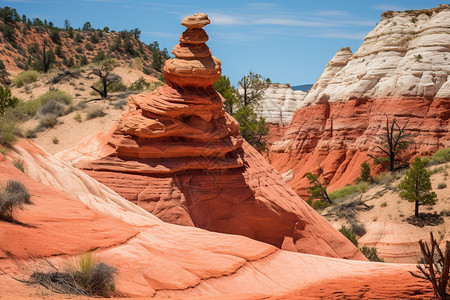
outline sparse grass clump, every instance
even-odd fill
[[[6,185],[6,186],[0,193],[0,220],[10,222],[14,222],[14,212],[18,209],[23,209],[24,204],[33,204],[30,200],[30,195],[27,189],[24,184],[19,181],[13,180],[9,180]]]
[[[82,117],[80,113],[78,112],[77,112],[74,117],[74,120],[80,123],[82,122]]]
[[[442,182],[438,184],[437,187],[439,189],[443,189],[447,187],[446,183],[444,182]]]
[[[368,192],[367,191],[369,187],[369,183],[367,182],[359,182],[358,184],[345,186],[342,188],[329,193],[329,196],[331,200],[341,199],[346,197],[350,195],[362,193]]]
[[[38,79],[39,74],[37,71],[33,70],[29,70],[21,73],[14,77],[14,78],[12,81],[12,82],[15,86],[19,88],[27,84],[34,82]]]
[[[86,113],[86,119],[89,120],[100,117],[104,117],[106,114],[103,108],[99,106],[93,106],[89,108]]]
[[[55,144],[59,144],[59,139],[57,137],[53,137],[52,139],[52,143]]]
[[[52,270],[49,272],[35,271],[26,282],[28,284],[39,284],[55,292],[64,294],[90,296],[93,297],[110,297],[115,296],[115,277],[118,270],[112,266],[102,262],[98,262],[89,251],[88,253],[79,257],[75,265],[67,267],[65,272],[59,271],[56,267],[51,264]]]
[[[53,128],[54,126],[58,124],[58,116],[54,114],[47,114],[39,117],[39,124],[34,131],[41,132],[49,128]]]
[[[78,260],[78,266],[69,270],[78,286],[85,291],[86,291],[88,295],[104,297],[110,297],[115,290],[114,280],[117,273],[117,269],[103,262],[97,262],[91,253],[89,252],[84,255],[80,256]]]

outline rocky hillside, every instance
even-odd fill
[[[170,57],[166,49],[160,50],[157,42],[147,45],[139,40],[141,31],[137,28],[132,30],[125,30],[118,32],[110,31],[108,27],[101,29],[93,29],[88,21],[82,28],[75,29],[69,26],[62,28],[55,27],[52,22],[42,21],[38,18],[31,20],[25,17],[20,18],[14,14],[14,8],[9,18],[0,19],[0,59],[8,72],[12,75],[31,68],[42,71],[42,60],[44,56],[44,43],[45,45],[45,57],[50,60],[50,68],[66,69],[87,64],[106,55],[117,59],[122,62],[129,62],[136,59],[142,63],[142,70],[148,75],[159,77],[163,62]],[[11,8],[5,7],[1,11]]]
[[[450,146],[450,85],[447,79],[450,72],[450,5],[441,5],[430,10],[383,13],[381,21],[368,35],[356,53],[352,54],[349,48],[344,48],[338,51],[295,113],[283,138],[272,146],[270,153],[270,161],[282,173],[289,173],[292,180],[288,183],[298,194],[306,196],[308,183],[304,176],[306,172],[316,172],[320,167],[332,190],[353,182],[359,175],[359,164],[365,160],[369,160],[375,170],[380,167],[373,165],[367,154],[380,157],[385,155],[376,147],[382,143],[381,136],[386,133],[386,118],[392,121],[395,117],[398,124],[402,126],[407,123],[406,131],[416,143],[406,151],[410,159],[415,155],[429,155],[441,148]]]

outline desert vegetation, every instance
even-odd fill
[[[0,221],[12,222],[12,223],[16,222],[14,215],[17,210],[23,210],[25,205],[32,204],[28,190],[22,182],[15,180],[8,180],[5,187],[2,187],[0,191]]]
[[[261,100],[265,90],[270,82],[270,79],[265,79],[262,75],[251,72],[244,76],[238,83],[238,89],[232,86],[228,77],[223,75],[212,85],[225,99],[224,104],[224,108],[229,114],[233,116],[240,125],[240,134],[247,142],[261,152],[267,149],[266,144],[266,137],[269,131],[264,118],[258,117],[254,111],[255,105],[258,105],[258,101]]]
[[[78,257],[74,263],[69,264],[64,271],[61,271],[48,261],[51,271],[34,271],[27,280],[22,281],[28,284],[35,284],[40,285],[53,292],[62,294],[77,295],[96,297],[110,297],[115,295],[115,280],[118,270],[112,266],[103,262],[98,261],[92,253],[89,252]]]

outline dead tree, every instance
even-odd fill
[[[111,59],[105,59],[95,68],[87,75],[88,79],[91,75],[99,76],[102,86],[101,90],[93,85],[90,87],[99,94],[102,99],[106,99],[108,95],[108,87],[113,83],[120,81],[120,76],[110,73],[114,68],[118,66],[118,61]]]
[[[53,59],[51,53],[49,52],[48,54],[46,51],[46,42],[44,41],[43,45],[42,58],[41,56],[42,69],[44,73],[47,73],[50,68],[50,64],[51,64]]]
[[[387,170],[393,172],[408,166],[404,161],[398,158],[399,154],[406,149],[414,141],[410,140],[410,135],[405,133],[405,130],[409,120],[402,126],[399,125],[394,116],[394,118],[391,124],[389,124],[389,119],[386,114],[386,131],[384,137],[383,135],[384,145],[376,147],[388,156],[389,165],[386,165],[382,158],[377,158],[372,155],[368,154],[368,156],[372,158],[377,162],[381,164]]]
[[[450,299],[450,295],[446,292],[449,285],[450,257],[450,241],[446,241],[445,253],[442,252],[433,236],[432,232],[430,232],[430,238],[431,250],[427,243],[420,240],[419,243],[425,262],[424,267],[421,265],[417,265],[417,267],[423,275],[409,272],[415,277],[427,280],[432,284],[436,297],[441,300],[446,300]],[[435,256],[435,249],[437,253]]]

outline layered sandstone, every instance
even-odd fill
[[[61,298],[44,289],[36,291],[36,287],[28,287],[16,279],[26,279],[34,270],[54,272],[50,264],[62,270],[88,250],[93,250],[96,259],[116,267],[119,271],[116,281],[116,290],[124,297],[166,298],[171,297],[186,299],[204,297],[219,299],[291,299],[305,296],[312,297],[324,296],[328,298],[337,293],[348,298],[370,295],[385,295],[390,298],[422,299],[430,296],[430,286],[410,276],[408,271],[415,271],[415,265],[397,265],[345,260],[284,251],[263,243],[244,237],[210,232],[197,228],[164,223],[136,205],[131,204],[113,191],[67,163],[46,153],[28,141],[22,139],[8,155],[23,162],[26,174],[22,173],[0,154],[1,184],[10,179],[20,180],[30,192],[32,204],[16,214],[16,219],[28,226],[0,222],[0,296],[6,299],[27,299],[41,292],[52,298]],[[321,285],[327,288],[308,288]]]
[[[205,43],[208,37],[202,27],[209,22],[205,14],[199,14],[183,19],[182,24],[189,28],[180,36],[180,44],[173,49],[176,58],[167,62],[163,70],[167,84],[153,92],[130,97],[129,103],[130,109],[110,132],[91,137],[72,149],[62,152],[59,156],[73,163],[92,177],[108,186],[130,201],[139,205],[164,221],[176,224],[201,227],[208,230],[242,235],[280,247],[296,251],[336,257],[364,259],[361,253],[329,224],[300,199],[283,181],[278,173],[260,154],[244,141],[239,134],[237,122],[225,112],[222,106],[223,98],[212,88],[212,84],[220,75],[220,61],[212,56]]]
[[[298,106],[302,106],[302,102],[306,95],[306,92],[300,90],[296,91],[292,90],[289,84],[278,84],[274,83],[269,85],[267,89],[265,90],[262,98],[255,106],[255,113],[260,116],[265,118],[266,123],[277,124],[282,127],[290,122],[294,113]]]
[[[386,116],[392,121],[394,117],[401,126],[408,122],[407,129],[417,143],[408,150],[409,157],[416,155],[429,155],[441,148],[450,146],[450,89],[448,78],[450,71],[450,5],[442,5],[430,10],[384,13],[380,22],[368,35],[356,53],[352,55],[348,48],[341,49],[330,62],[319,79],[303,101],[304,105],[297,110],[282,139],[273,145],[269,156],[272,163],[282,174],[289,173],[289,184],[299,195],[307,195],[306,189],[309,184],[304,177],[306,172],[316,172],[320,165],[324,170],[324,175],[330,184],[328,189],[332,190],[353,182],[359,175],[359,164],[365,160],[369,160],[367,153],[379,156],[383,154],[376,148],[381,142],[380,136],[385,132]],[[380,168],[372,165],[372,169],[376,172]]]

